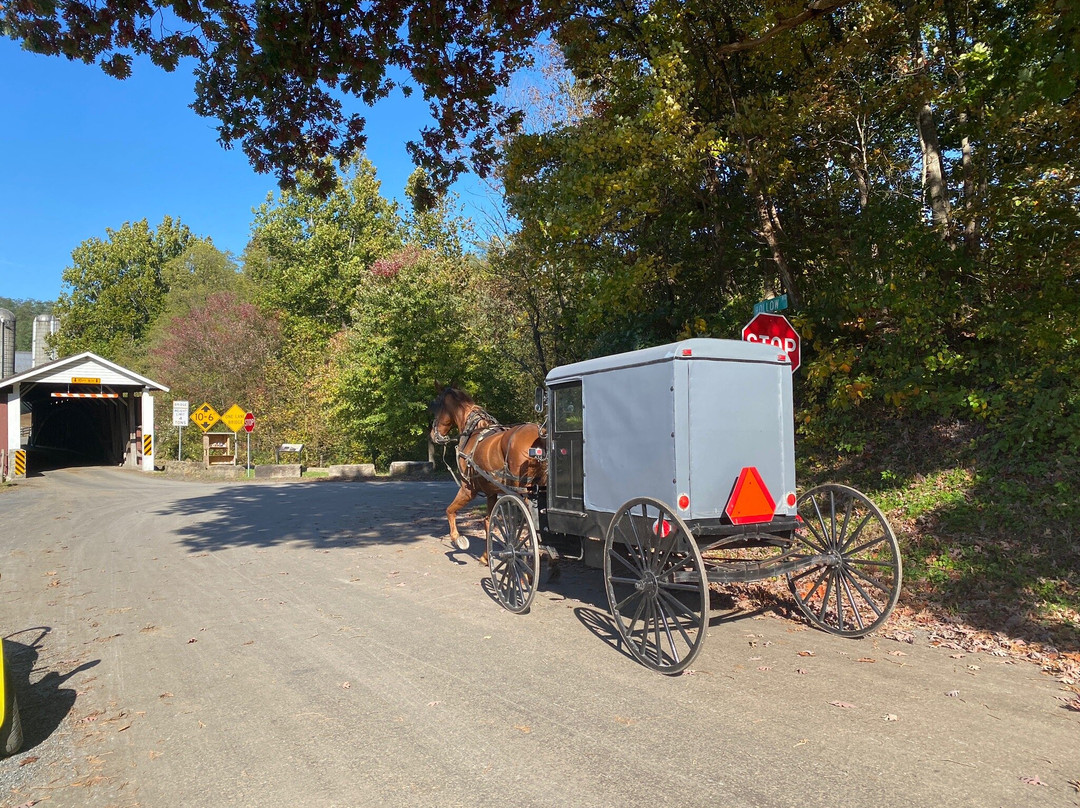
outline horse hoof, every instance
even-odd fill
[[[489,561],[487,551],[485,550],[478,560],[480,564],[484,566],[489,566]]]
[[[452,539],[452,543],[458,550],[465,551],[469,550],[469,541],[467,537],[463,535],[459,535],[458,537]]]

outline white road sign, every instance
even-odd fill
[[[185,400],[177,400],[173,402],[173,418],[172,422],[174,426],[182,427],[187,425],[189,418],[189,402]]]

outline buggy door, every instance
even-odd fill
[[[553,407],[552,446],[550,456],[549,492],[549,505],[555,509],[579,512],[584,512],[583,416],[582,383],[577,381],[552,387]]]

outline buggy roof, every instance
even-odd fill
[[[790,365],[787,355],[772,345],[735,340],[695,338],[675,343],[592,359],[555,368],[548,373],[546,380],[548,384],[612,370],[654,364],[673,360],[688,361],[701,360],[760,363],[779,365]]]

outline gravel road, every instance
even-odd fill
[[[450,548],[442,512],[454,489],[443,482],[212,483],[179,481],[119,469],[87,468],[55,471],[0,490],[0,584],[5,648],[23,706],[26,747],[0,764],[0,805],[95,806],[591,806],[980,806],[1080,806],[1080,713],[1068,709],[1062,685],[1030,664],[873,637],[858,641],[836,638],[754,607],[717,614],[692,675],[664,678],[639,666],[620,648],[607,614],[600,573],[571,562],[538,594],[529,615],[508,615],[490,596],[476,540],[470,555]]]

